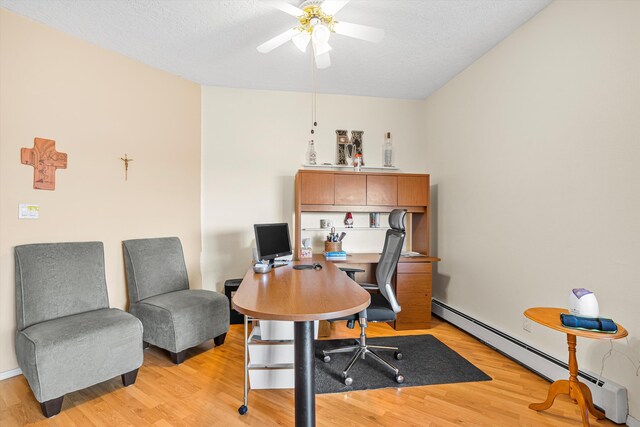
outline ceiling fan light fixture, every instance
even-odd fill
[[[332,49],[328,42],[332,32],[345,36],[372,42],[380,42],[384,36],[384,30],[368,26],[334,20],[334,14],[341,10],[351,0],[305,0],[297,7],[292,5],[289,0],[263,0],[268,4],[297,18],[299,25],[271,39],[256,48],[260,53],[267,53],[290,40],[304,54],[311,40],[313,51],[313,58],[317,68],[325,68],[331,65],[331,61],[329,53]]]
[[[331,64],[330,55],[328,52],[320,55],[319,56],[316,52],[315,59],[316,67],[319,69],[323,69],[328,68]]]
[[[307,47],[311,39],[311,36],[306,32],[300,32],[300,33],[292,38],[292,41],[297,48],[302,52],[306,52]]]
[[[327,43],[316,43],[314,40],[313,46],[315,55],[322,55],[332,50],[332,47]]]
[[[313,47],[314,50],[316,55],[323,55],[331,50],[331,46],[329,46],[329,43],[324,43],[320,44],[315,44]]]
[[[328,43],[331,34],[331,30],[327,26],[323,24],[318,24],[313,27],[312,33],[312,37],[315,43],[320,45]]]

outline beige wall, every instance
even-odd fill
[[[105,243],[106,273],[111,306],[124,308],[127,303],[121,244],[123,239],[175,235],[182,239],[192,285],[200,287],[200,89],[198,85],[141,64],[0,9],[0,373],[17,367],[14,351],[15,316],[14,311],[14,268],[13,246],[26,243],[99,240]],[[33,190],[33,168],[20,164],[20,147],[32,147],[34,137],[54,138],[58,150],[69,154],[68,169],[56,172],[56,191]],[[40,204],[40,220],[17,220],[18,203]],[[130,166],[128,183],[124,181],[123,163],[118,159],[126,153],[135,159]]]
[[[370,165],[380,164],[380,148],[385,130],[393,131],[401,171],[432,173],[434,250],[442,259],[433,285],[436,298],[565,360],[567,348],[561,335],[534,325],[531,335],[522,331],[522,310],[535,305],[565,306],[570,288],[584,286],[597,292],[603,315],[611,316],[631,330],[629,342],[619,341],[605,365],[604,376],[629,388],[631,415],[640,419],[640,383],[627,356],[639,362],[640,222],[636,219],[640,204],[640,58],[639,3],[630,1],[555,2],[425,102],[329,95],[319,95],[317,147],[320,162],[334,160],[336,128],[365,130],[365,156]],[[104,240],[111,306],[125,307],[126,299],[120,243],[122,239],[176,234],[182,238],[192,284],[199,288],[200,217],[202,212],[203,287],[220,290],[224,279],[243,275],[253,242],[252,223],[293,220],[293,178],[304,159],[309,132],[309,94],[202,87],[168,75],[0,10],[0,372],[16,367],[13,351],[14,318],[13,245],[32,242]],[[69,153],[69,168],[58,172],[56,192],[32,190],[32,168],[19,164],[19,147],[30,147],[35,136],[55,139],[59,150]],[[578,356],[581,367],[597,373],[609,345],[580,339]],[[18,222],[16,212],[20,202],[40,203],[41,220]],[[120,158],[125,152],[135,159],[125,184]],[[202,211],[200,207],[200,167],[202,171]],[[202,122],[202,156],[200,152],[200,118]]]
[[[522,331],[522,311],[531,306],[566,306],[570,289],[584,286],[597,294],[603,316],[610,316],[630,330],[629,339],[615,342],[616,351],[605,362],[604,376],[629,388],[630,415],[640,420],[640,379],[628,357],[640,364],[640,174],[640,1],[556,1],[427,100],[425,104],[427,163],[434,187],[434,251],[442,258],[434,284],[434,296],[460,310],[545,351],[562,360],[567,360],[565,337],[535,324],[531,334]],[[581,338],[578,343],[578,361],[582,368],[599,374],[602,359],[610,344]]]
[[[267,91],[203,87],[202,98],[202,178],[203,204],[202,219],[203,247],[202,267],[204,288],[221,289],[225,279],[242,277],[249,265],[254,238],[253,223],[286,222],[293,226],[295,172],[303,165],[310,133],[311,96],[307,93]],[[364,161],[369,166],[381,165],[381,149],[386,131],[391,131],[398,154],[397,163],[404,172],[426,172],[421,143],[422,101],[416,101],[333,95],[318,95],[318,128],[315,138],[319,162],[335,162],[336,129],[364,130]],[[375,230],[369,237],[382,243],[384,236]],[[356,241],[346,236],[345,246]]]

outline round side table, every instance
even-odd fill
[[[621,325],[617,324],[618,330],[615,334],[597,332],[568,328],[562,325],[560,315],[562,313],[569,314],[568,310],[560,308],[537,307],[527,309],[523,314],[528,318],[544,326],[566,333],[569,353],[569,380],[557,380],[551,384],[547,398],[544,402],[531,404],[528,408],[538,411],[546,410],[551,407],[558,394],[566,394],[576,401],[580,408],[583,426],[589,426],[589,412],[598,419],[603,419],[606,415],[594,407],[591,392],[587,385],[578,381],[578,367],[576,355],[576,346],[577,336],[594,339],[617,339],[625,337],[629,334]]]

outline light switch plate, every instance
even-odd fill
[[[19,219],[39,219],[39,205],[33,204],[19,204]]]

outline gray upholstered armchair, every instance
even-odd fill
[[[198,345],[210,339],[214,340],[216,346],[222,345],[229,327],[229,302],[226,296],[217,292],[205,290],[190,290],[182,247],[178,237],[159,238],[128,240],[123,242],[126,273],[130,300],[130,312],[141,320],[144,327],[144,342],[168,350],[174,363],[178,364],[184,361],[187,349]]]
[[[24,245],[15,247],[16,309],[17,330],[16,341],[16,353],[19,365],[46,417],[50,417],[60,412],[65,394],[99,383],[120,375],[125,386],[135,383],[137,372],[143,361],[142,338],[142,323],[133,316],[121,310],[109,308],[104,266],[104,251],[102,242],[80,242]]]

